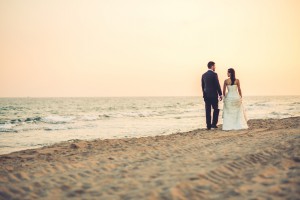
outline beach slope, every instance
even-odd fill
[[[250,129],[239,131],[227,131],[215,130],[209,131],[201,129],[188,132],[162,136],[138,138],[83,141],[69,141],[38,149],[26,150],[0,156],[0,199],[127,199],[247,199],[260,198],[297,199],[300,195],[300,117],[281,119],[253,120],[249,121]]]

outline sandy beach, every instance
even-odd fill
[[[38,149],[26,150],[0,156],[0,199],[150,199],[287,199],[300,199],[300,117],[283,119],[249,120],[250,129],[239,131],[226,131],[216,130],[208,131],[203,129],[163,136],[136,138],[84,141],[69,141]]]

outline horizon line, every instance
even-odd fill
[[[4,97],[0,97],[0,99],[3,98],[137,98],[154,97],[192,97],[201,97],[202,99],[202,95],[183,95],[181,96],[177,95],[161,96],[152,95],[154,96],[14,96],[16,97],[10,96]],[[245,95],[242,97],[267,97],[284,96],[300,96],[300,94],[296,94],[278,95],[269,94],[267,95]]]

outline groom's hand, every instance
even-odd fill
[[[219,99],[221,102],[223,98],[222,94],[220,97],[219,95]]]

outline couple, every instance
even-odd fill
[[[202,86],[203,96],[205,103],[206,115],[206,119],[207,129],[209,130],[212,128],[218,128],[217,126],[219,114],[218,103],[219,100],[222,101],[224,95],[223,119],[223,123],[222,130],[233,130],[248,129],[247,120],[245,113],[242,102],[242,94],[240,86],[240,82],[235,76],[235,69],[229,68],[227,74],[229,78],[224,81],[223,92],[223,97],[218,77],[216,72],[215,74],[215,63],[211,61],[207,65],[208,67],[208,71],[202,75]],[[211,106],[213,109],[213,118],[211,121]],[[227,88],[228,92],[226,95],[226,89]]]

